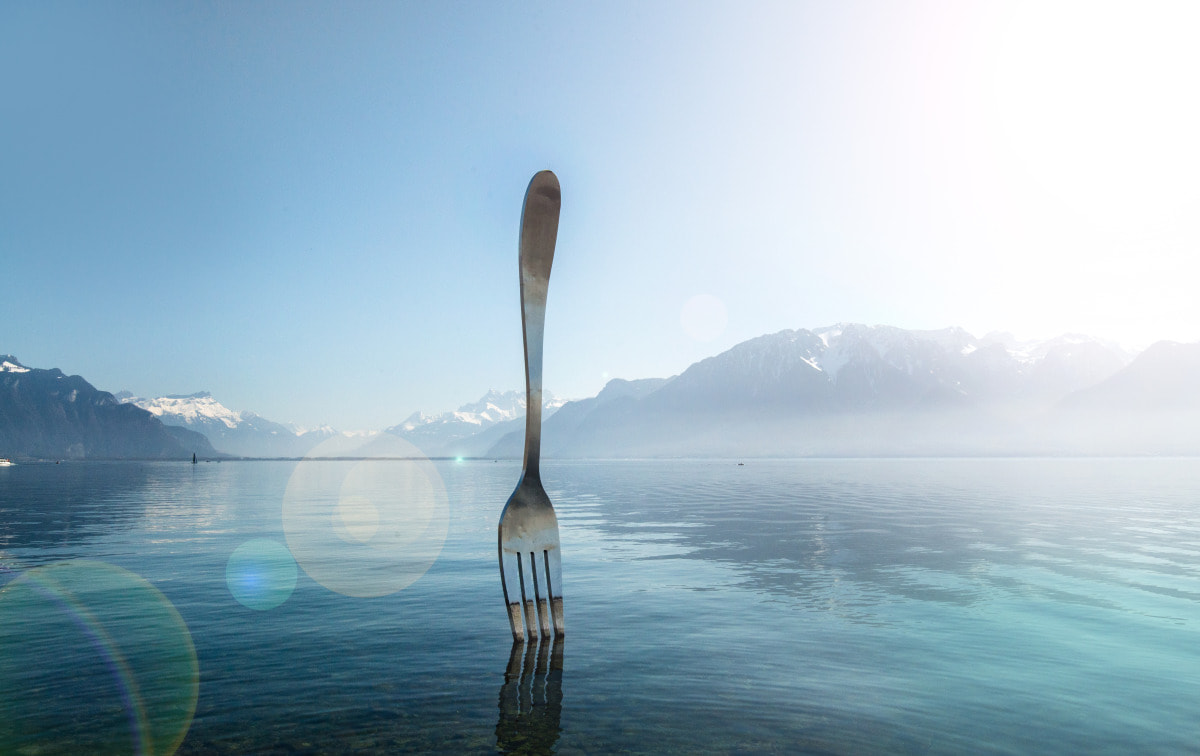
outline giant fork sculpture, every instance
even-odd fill
[[[525,445],[522,475],[501,516],[498,531],[500,572],[514,642],[536,640],[539,634],[543,637],[564,636],[564,623],[560,545],[557,518],[541,482],[539,469],[542,402],[542,355],[547,288],[553,259],[560,209],[560,186],[553,172],[541,171],[532,178],[525,196],[519,239],[520,288],[527,392]]]

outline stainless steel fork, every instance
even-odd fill
[[[527,393],[525,448],[521,478],[505,506],[498,526],[498,546],[501,577],[514,643],[545,637],[564,635],[564,621],[559,532],[556,515],[541,482],[539,469],[542,401],[542,355],[547,288],[554,254],[560,207],[560,185],[552,171],[541,171],[532,178],[525,195],[519,239],[520,286]]]

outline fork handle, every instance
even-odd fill
[[[525,194],[519,240],[520,287],[527,394],[525,443],[523,465],[523,476],[532,480],[541,478],[539,469],[542,404],[542,358],[547,291],[555,247],[561,200],[560,185],[554,173],[546,169],[533,176]]]

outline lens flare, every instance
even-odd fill
[[[284,495],[283,520],[288,547],[302,569],[317,582],[335,592],[354,597],[375,597],[395,593],[419,579],[439,557],[448,530],[449,508],[444,485],[433,464],[415,446],[395,436],[379,434],[353,449],[347,449],[345,439],[335,439],[333,445],[321,444],[294,470]]]
[[[107,753],[170,754],[180,746],[191,724],[198,698],[199,670],[195,648],[186,624],[169,600],[149,582],[134,573],[100,561],[72,560],[29,570],[0,590],[0,753]]]
[[[297,565],[288,549],[277,541],[266,539],[254,539],[244,543],[235,550],[227,562],[226,581],[229,591],[238,602],[248,608],[261,611],[272,609],[284,603],[293,593],[297,579]]]

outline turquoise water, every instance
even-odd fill
[[[567,623],[566,643],[513,655],[496,561],[496,520],[520,472],[514,462],[400,462],[78,463],[0,468],[0,753],[150,753],[177,747],[180,753],[1029,753],[1172,753],[1200,751],[1200,461],[1191,459],[999,460],[545,461],[543,478],[561,519]],[[432,477],[444,482],[444,495],[424,487]]]

